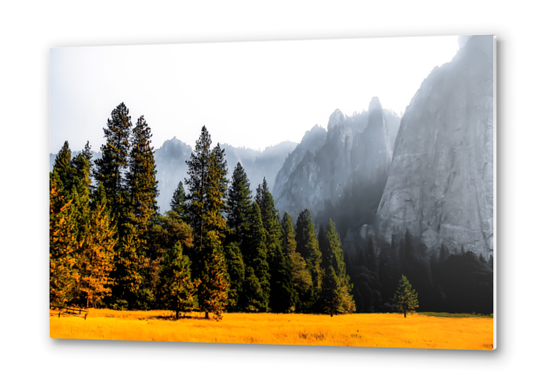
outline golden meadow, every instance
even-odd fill
[[[50,311],[50,337],[61,339],[89,339],[221,343],[332,346],[442,349],[493,350],[493,318],[478,316],[461,317],[457,315],[438,314],[434,316],[430,314],[413,314],[405,318],[400,314],[352,314],[335,316],[307,314],[280,314],[260,313],[256,314],[234,313],[224,313],[222,321],[204,320],[204,314],[193,313],[176,321],[174,311],[117,311],[106,309],[91,309],[86,320],[78,317],[62,315],[59,319],[57,311]]]

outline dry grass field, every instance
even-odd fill
[[[118,311],[97,309],[91,310],[86,320],[78,317],[66,316],[57,317],[57,312],[50,311],[50,338],[67,339],[89,339],[229,343],[273,344],[404,348],[493,350],[493,319],[489,317],[438,317],[421,314],[412,314],[405,319],[402,314],[356,314],[336,316],[293,314],[259,314],[225,313],[222,321],[205,320],[202,314],[192,313],[191,317],[175,320],[172,311]]]

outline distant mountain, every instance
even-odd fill
[[[272,192],[280,213],[288,212],[295,220],[302,210],[309,209],[317,224],[325,224],[331,217],[343,232],[352,227],[359,227],[366,222],[372,222],[386,179],[388,167],[392,157],[393,141],[399,126],[400,116],[382,108],[379,99],[375,97],[370,101],[369,110],[346,117],[338,108],[331,114],[326,131],[323,127],[316,126],[306,133],[302,141],[286,160],[282,169],[278,173]]]
[[[493,36],[473,36],[464,44],[452,61],[434,69],[422,84],[407,108],[401,121],[387,183],[378,209],[376,228],[379,235],[385,242],[391,243],[393,235],[403,236],[407,228],[411,235],[419,239],[429,252],[437,253],[443,244],[451,252],[471,251],[488,259],[493,253],[493,79]]]

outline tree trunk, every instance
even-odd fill
[[[407,312],[405,310],[404,312],[404,318],[408,317],[407,316]]]
[[[205,312],[205,319],[209,319],[209,313],[207,312]]]
[[[176,310],[176,320],[180,319],[179,318],[179,310]]]

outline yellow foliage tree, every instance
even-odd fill
[[[57,173],[53,172],[50,178],[50,225],[49,229],[50,239],[50,305],[67,305],[76,295],[76,288],[80,277],[77,268],[77,260],[76,251],[78,247],[75,217],[75,207],[72,203],[72,200],[67,200],[62,193],[62,184]]]
[[[93,307],[102,299],[110,295],[112,281],[110,274],[114,267],[115,243],[115,239],[116,233],[114,223],[109,214],[106,208],[106,202],[105,198],[97,204],[91,215],[89,229],[81,250],[80,272],[81,276],[81,283],[80,290],[86,297],[86,307],[92,306]]]

